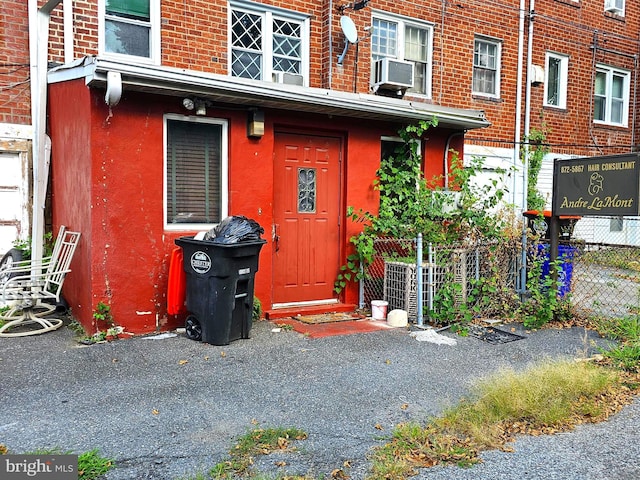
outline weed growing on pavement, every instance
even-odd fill
[[[294,428],[278,428],[258,428],[250,431],[246,434],[239,438],[236,444],[231,450],[229,459],[217,464],[210,470],[209,475],[215,479],[229,478],[234,475],[251,475],[251,467],[253,464],[253,458],[258,455],[265,455],[275,451],[284,451],[296,449],[291,446],[291,440],[302,440],[307,438],[307,434],[302,430]]]
[[[636,315],[632,315],[623,318],[603,319],[597,321],[596,324],[600,333],[612,339],[620,342],[608,350],[604,349],[601,350],[602,354],[615,365],[624,370],[631,372],[638,372],[640,367],[640,317]]]
[[[98,449],[93,449],[93,450],[86,452],[80,454],[78,458],[78,478],[81,480],[89,480],[96,479],[105,474],[114,467],[115,463],[114,460],[104,457],[100,455]]]
[[[93,318],[96,322],[96,327],[100,323],[104,325],[108,328],[112,327],[114,325],[114,321],[111,310],[111,307],[107,304],[101,301],[96,305],[96,307],[93,314]]]
[[[105,474],[115,466],[114,460],[101,456],[98,449],[94,449],[78,455],[78,480],[94,480]],[[24,453],[26,455],[66,455],[73,454],[73,452],[64,450],[57,447],[56,448],[38,449]],[[11,453],[6,446],[0,444],[0,454],[6,454]]]
[[[602,421],[631,401],[634,392],[625,386],[624,375],[609,368],[582,362],[558,360],[542,362],[521,372],[505,369],[477,383],[470,396],[432,420],[425,426],[414,423],[397,425],[389,442],[373,451],[369,480],[403,479],[417,473],[417,469],[442,464],[456,464],[460,466],[470,466],[479,461],[478,452],[489,449],[511,450],[506,445],[517,434],[548,434],[571,429],[578,423]]]

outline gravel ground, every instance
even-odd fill
[[[253,326],[251,338],[219,347],[192,341],[179,334],[170,338],[149,336],[81,347],[68,328],[38,336],[19,338],[0,338],[0,377],[2,409],[0,442],[16,453],[56,447],[77,452],[98,448],[103,455],[116,459],[117,467],[105,476],[109,480],[184,478],[206,470],[225,458],[237,438],[255,427],[296,427],[308,432],[308,439],[296,443],[297,451],[258,457],[256,467],[267,473],[311,474],[330,479],[330,472],[339,467],[353,479],[363,479],[368,468],[367,455],[371,448],[382,443],[394,425],[407,420],[424,421],[463,397],[473,381],[507,365],[519,369],[544,357],[574,357],[593,352],[592,342],[603,342],[593,333],[580,328],[558,330],[547,329],[528,334],[517,328],[527,338],[509,343],[493,345],[472,337],[462,338],[443,332],[458,343],[452,346],[417,341],[404,329],[389,329],[371,333],[312,339],[291,331],[273,332],[269,322],[259,322]],[[487,452],[482,455],[484,462],[469,469],[438,467],[421,471],[415,479],[639,479],[640,471],[640,406],[637,401],[606,423],[582,426],[570,433],[538,437],[520,437],[513,445],[515,453]]]

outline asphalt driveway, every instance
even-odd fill
[[[506,365],[518,369],[544,357],[581,356],[593,350],[592,341],[602,341],[593,333],[577,328],[559,330],[547,329],[525,335],[525,339],[493,345],[473,337],[464,338],[443,332],[457,343],[450,346],[418,341],[403,329],[312,339],[292,331],[272,332],[274,325],[265,321],[254,324],[251,339],[235,341],[226,346],[212,346],[177,336],[142,337],[86,346],[79,345],[67,327],[40,336],[0,339],[0,379],[1,397],[0,442],[16,453],[56,447],[77,452],[98,448],[103,455],[116,459],[117,466],[106,479],[173,479],[197,474],[226,459],[235,439],[255,427],[295,427],[308,432],[308,439],[296,443],[298,451],[259,457],[257,467],[264,472],[312,473],[318,478],[330,478],[330,472],[339,467],[353,479],[363,479],[368,468],[367,453],[390,433],[394,425],[407,420],[423,421],[464,396],[471,382]],[[418,479],[640,479],[640,405],[637,401],[606,423],[578,427],[574,432],[542,437],[523,437],[514,442],[515,453],[487,452],[482,455],[485,462],[470,469],[439,467],[422,471]]]

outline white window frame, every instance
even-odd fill
[[[624,127],[628,127],[630,96],[630,71],[601,64],[596,65],[596,72],[602,73],[606,74],[606,92],[604,96],[605,102],[605,117],[603,120],[595,118],[595,102],[594,100],[593,122],[597,124],[619,126]],[[624,81],[623,90],[624,97],[622,99],[623,103],[622,112],[622,123],[611,121],[612,103],[613,99],[612,94],[612,83],[614,75],[619,77],[623,77]],[[595,88],[594,90],[594,98],[596,95]],[[595,83],[595,75],[594,80]]]
[[[472,68],[472,95],[481,96],[489,98],[500,98],[501,82],[501,63],[502,41],[494,38],[479,36],[475,36],[473,45]],[[493,93],[478,91],[474,90],[475,68],[476,70],[475,57],[476,42],[480,42],[493,45],[496,49],[495,84],[495,92]]]
[[[105,57],[130,62],[142,63],[159,65],[161,62],[161,36],[160,32],[161,28],[160,0],[149,0],[150,4],[150,22],[138,22],[132,21],[129,23],[145,26],[149,25],[150,33],[149,57],[143,57],[139,56],[109,52],[106,51],[106,0],[98,0],[98,54]]]
[[[547,107],[562,109],[566,109],[567,99],[568,71],[569,56],[551,52],[546,52],[545,61],[545,77],[546,75],[544,86],[544,106]],[[559,75],[557,82],[558,97],[557,104],[549,103],[548,100],[549,87],[551,86],[550,71],[550,60],[552,59],[559,60]]]
[[[227,56],[228,60],[228,76],[233,76],[232,67],[233,52],[232,37],[232,11],[237,10],[248,12],[262,17],[263,29],[261,81],[275,81],[273,66],[273,19],[280,19],[301,24],[301,74],[303,78],[303,86],[309,86],[310,52],[310,16],[293,11],[248,1],[240,0],[233,0],[228,3],[228,30],[227,34],[228,42]]]
[[[426,51],[427,49],[424,93],[416,93],[413,88],[406,91],[413,95],[428,98],[432,97],[433,34],[434,27],[432,23],[421,21],[416,19],[374,10],[372,13],[372,25],[373,23],[373,18],[397,24],[397,36],[396,55],[380,55],[398,60],[405,61],[413,61],[405,58],[406,54],[405,49],[405,39],[406,27],[413,27],[425,30],[427,31],[427,40]],[[375,81],[375,60],[372,51],[371,64],[371,86]]]
[[[167,207],[168,205],[168,179],[167,175],[168,157],[168,132],[167,121],[169,120],[215,124],[220,125],[222,130],[221,135],[222,142],[221,147],[221,169],[220,173],[221,185],[220,183],[221,193],[220,218],[222,220],[228,216],[229,189],[228,174],[228,121],[223,119],[193,117],[176,114],[165,114],[163,118],[163,217],[164,229],[167,231],[200,231],[209,230],[218,224],[190,223],[169,223]]]
[[[621,16],[625,16],[625,0],[604,0],[604,8],[605,12],[613,13],[613,14]]]

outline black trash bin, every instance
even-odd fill
[[[186,306],[189,314],[186,320],[186,332],[188,337],[195,340],[200,340],[213,345],[226,345],[235,340],[249,338],[252,322],[255,273],[258,269],[259,253],[266,240],[247,241],[233,244],[216,243],[208,240],[197,240],[192,237],[180,237],[174,242],[183,249],[184,267],[186,274]]]

